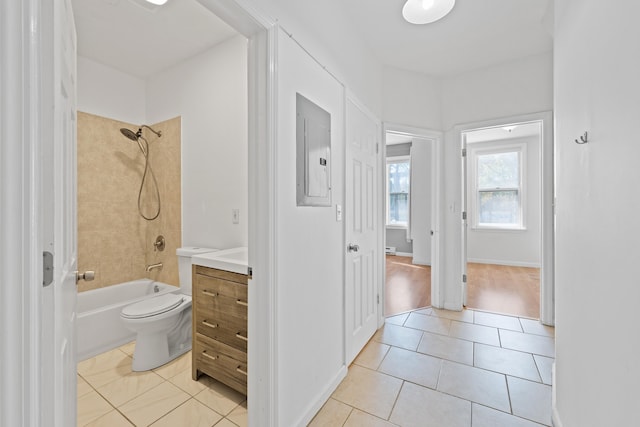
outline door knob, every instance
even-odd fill
[[[77,271],[75,272],[76,276],[76,283],[77,283],[81,280],[89,281],[93,281],[95,277],[95,272],[93,271],[85,271],[85,272],[81,274]]]
[[[349,243],[347,247],[348,252],[358,252],[359,250],[359,245],[355,244]]]

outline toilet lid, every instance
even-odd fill
[[[183,302],[184,296],[170,293],[150,298],[130,305],[123,308],[121,315],[127,318],[142,318],[157,315],[171,310],[179,305]]]

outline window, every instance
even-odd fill
[[[387,220],[386,222],[388,226],[407,227],[409,216],[410,165],[408,156],[402,157],[392,157],[387,159]]]
[[[473,227],[478,228],[505,229],[524,229],[523,206],[524,202],[523,185],[524,144],[504,146],[499,148],[472,148],[470,158],[473,165],[471,177],[471,205],[473,214]]]

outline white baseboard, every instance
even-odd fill
[[[425,260],[413,258],[412,263],[416,265],[419,265],[430,266],[430,260]]]
[[[409,257],[413,257],[413,254],[411,253],[400,252],[395,252],[397,253],[394,255],[398,256]]]
[[[331,395],[337,388],[340,383],[347,375],[347,367],[343,365],[334,377],[332,381],[329,382],[325,388],[311,404],[307,408],[297,423],[293,424],[302,427],[307,426],[317,413],[331,396]]]
[[[521,267],[540,268],[540,263],[535,263],[520,261],[516,261],[494,260],[489,259],[467,258],[467,262],[471,263],[488,264],[500,265]]]
[[[556,391],[556,364],[557,363],[553,362],[552,367],[552,427],[563,427],[558,410],[557,406]]]

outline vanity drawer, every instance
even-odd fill
[[[247,308],[248,292],[247,285],[227,281],[198,274],[195,280],[196,305],[206,310],[214,310],[224,314],[247,319]]]
[[[245,352],[247,351],[247,320],[242,318],[230,316],[222,316],[216,313],[196,308],[196,332],[222,342],[235,348]]]
[[[247,357],[246,353],[219,342],[201,334],[197,334],[193,356],[194,366],[198,366],[194,376],[197,376],[197,370],[214,378],[236,390],[246,395],[247,391]]]

